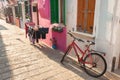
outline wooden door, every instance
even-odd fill
[[[92,34],[93,30],[94,17],[95,5],[95,0],[78,0],[78,8],[77,12],[78,10],[77,15],[77,31],[82,32],[88,33]]]

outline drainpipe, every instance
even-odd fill
[[[110,41],[110,45],[112,49],[111,52],[112,50],[112,67],[111,71],[115,72],[114,71],[115,67],[116,59],[114,51],[113,41],[114,37],[114,27],[116,26],[114,26],[116,18],[115,15],[116,17],[117,8],[118,4],[118,0],[115,0],[115,4],[113,10],[112,25],[111,26],[111,34]]]

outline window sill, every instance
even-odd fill
[[[95,36],[92,34],[83,33],[81,32],[74,31],[72,32],[75,36],[88,40],[94,40]]]

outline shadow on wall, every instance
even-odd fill
[[[11,66],[9,64],[9,60],[8,60],[5,46],[2,36],[3,38],[3,35],[1,35],[1,31],[6,30],[8,30],[2,25],[0,25],[0,80],[5,80],[11,78],[13,74],[11,70]]]

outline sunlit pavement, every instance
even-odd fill
[[[106,73],[106,75],[99,78],[95,78],[91,77],[84,72],[84,70],[77,65],[77,63],[71,60],[64,65],[60,63],[60,59],[62,58],[63,54],[63,53],[57,50],[54,50],[44,44],[45,43],[40,42],[39,44],[33,45],[28,41],[28,38],[25,38],[25,34],[23,29],[21,29],[16,26],[9,24],[2,20],[0,20],[0,80],[111,80],[119,80],[119,78],[112,75],[113,74]]]

